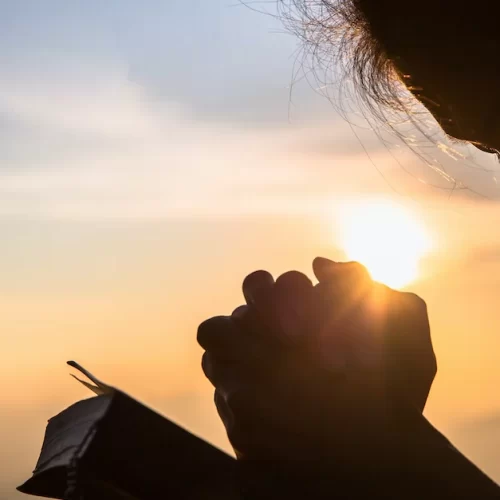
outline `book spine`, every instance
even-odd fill
[[[88,445],[89,445],[97,430],[97,424],[93,424],[89,429],[85,435],[84,438],[76,450],[67,468],[66,481],[66,489],[64,495],[64,500],[84,500],[84,495],[79,480],[79,460],[83,455]]]

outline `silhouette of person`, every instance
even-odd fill
[[[428,423],[422,413],[436,370],[425,303],[416,295],[398,292],[372,281],[361,265],[316,259],[312,267],[319,282],[315,287],[305,275],[292,271],[275,279],[263,270],[247,276],[242,287],[247,304],[236,309],[231,316],[211,318],[198,327],[198,341],[205,350],[202,362],[203,371],[215,387],[215,403],[235,452],[247,471],[259,478],[256,496],[310,498],[438,498],[483,499],[500,498],[500,488],[453,447],[447,439]],[[400,90],[404,87],[429,110],[448,136],[469,142],[486,151],[496,152],[500,147],[500,101],[495,92],[500,82],[500,32],[496,26],[496,8],[490,1],[480,0],[473,3],[423,0],[417,4],[390,0],[293,0],[279,3],[295,9],[301,35],[323,52],[329,49],[342,62],[371,109],[383,111],[389,107],[405,113],[413,120],[411,106]]]

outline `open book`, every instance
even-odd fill
[[[76,378],[97,395],[76,403],[49,420],[41,452],[32,477],[17,489],[22,492],[33,495],[69,500],[82,498],[96,500],[106,499],[157,500],[162,498],[235,500],[240,498],[236,475],[236,460],[120,391],[100,381],[75,362],[67,362],[88,378],[90,382]]]

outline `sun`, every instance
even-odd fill
[[[431,247],[431,239],[422,221],[408,208],[387,200],[373,200],[365,202],[347,203],[341,206],[338,215],[341,244],[349,260],[358,261],[366,266],[374,280],[384,283],[394,288],[401,288],[418,278],[420,261],[429,251]]]

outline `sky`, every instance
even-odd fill
[[[13,489],[30,475],[37,459],[47,419],[88,394],[70,378],[66,360],[75,359],[110,384],[115,385],[225,450],[230,449],[212,403],[212,390],[199,369],[201,352],[195,340],[197,324],[211,316],[228,313],[242,302],[241,283],[247,273],[263,267],[276,275],[293,268],[310,274],[313,257],[348,258],[338,228],[342,204],[384,200],[413,213],[434,243],[421,260],[419,276],[406,286],[428,302],[439,371],[426,412],[428,418],[479,465],[500,481],[500,403],[496,389],[500,382],[497,302],[500,247],[497,165],[490,156],[462,146],[453,160],[431,145],[424,151],[468,190],[456,188],[393,138],[383,142],[354,111],[351,126],[308,79],[293,78],[298,44],[276,19],[250,10],[235,0],[172,0],[168,1],[3,1],[0,22],[0,246],[1,389],[0,426],[0,500],[22,498]]]

